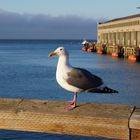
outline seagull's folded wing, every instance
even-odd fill
[[[90,72],[84,69],[78,68],[74,68],[69,72],[67,73],[67,77],[68,76],[66,80],[68,83],[69,84],[78,88],[85,90],[93,89],[102,85],[103,83],[102,79],[99,77],[90,73]]]

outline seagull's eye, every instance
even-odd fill
[[[62,49],[61,47],[60,51],[64,50]]]

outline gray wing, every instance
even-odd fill
[[[68,83],[69,84],[79,88],[85,90],[93,89],[103,84],[103,83],[102,79],[97,76],[92,74],[88,71],[84,69],[78,68],[73,68],[70,73],[69,71],[67,74],[68,74],[68,78],[66,80]]]

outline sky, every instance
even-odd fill
[[[97,33],[97,23],[116,18],[132,15],[140,13],[140,9],[135,8],[140,6],[140,0],[0,0],[0,39],[96,39]]]

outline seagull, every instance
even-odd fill
[[[112,89],[106,86],[101,78],[91,73],[85,69],[81,68],[77,68],[70,65],[69,62],[69,55],[67,49],[63,47],[59,47],[54,51],[52,52],[47,56],[51,57],[56,55],[59,56],[58,62],[57,65],[56,75],[56,79],[59,85],[66,90],[74,93],[74,96],[72,101],[68,101],[67,104],[68,104],[66,108],[64,109],[71,110],[72,110],[76,108],[77,106],[77,94],[81,92],[85,92],[102,93],[118,93],[118,91]]]
[[[80,44],[85,45],[87,43],[89,43],[85,40]]]

